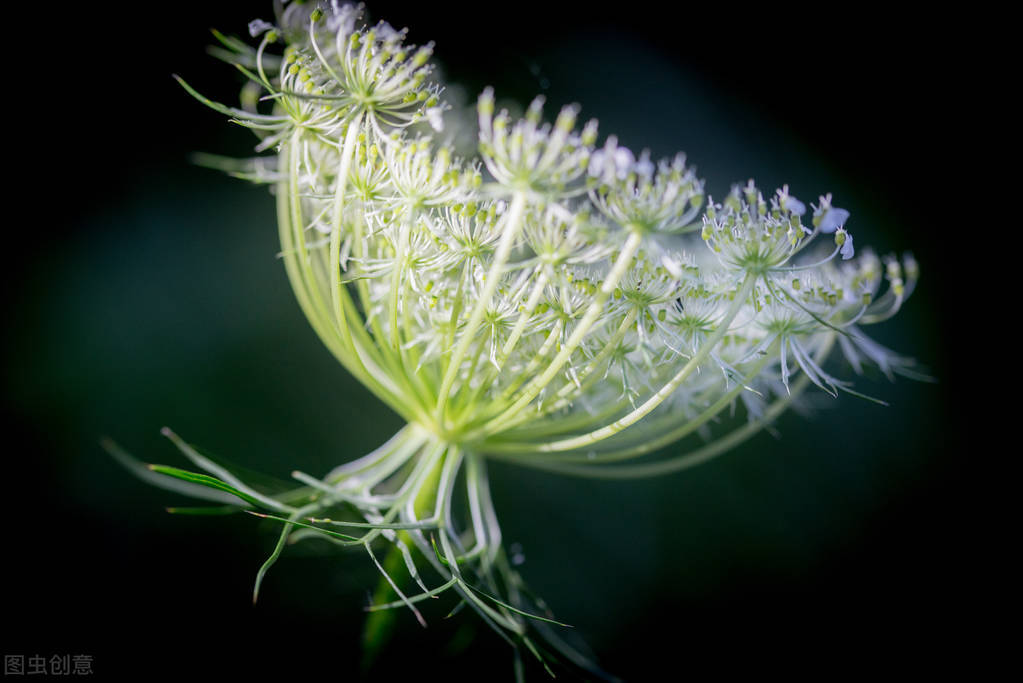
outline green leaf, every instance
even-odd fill
[[[192,472],[169,466],[151,464],[147,466],[149,470],[191,483],[226,492],[254,506],[263,507],[263,503],[253,497],[218,479],[208,475]]]
[[[436,540],[433,534],[431,534],[430,539],[433,549],[438,559],[443,565],[448,566],[449,564],[448,560],[441,554],[440,550],[437,545]]]
[[[412,596],[405,601],[396,601],[378,604],[376,601],[377,597],[374,595],[374,603],[363,609],[368,612],[373,612],[387,610],[391,610],[405,606],[409,603],[419,602],[431,598],[436,597],[440,594],[456,585],[459,581],[454,578],[437,587]],[[380,579],[385,583],[386,579]]]
[[[289,511],[289,507],[261,493],[243,482],[229,470],[200,453],[176,434],[169,427],[164,427],[160,432],[165,436],[193,463],[211,474],[212,478],[224,485],[231,487],[232,491],[243,495],[246,500],[253,501],[259,507],[273,509],[279,511]]]
[[[188,457],[199,454],[204,459],[217,465],[227,472],[244,481],[250,487],[261,493],[268,495],[274,495],[295,490],[295,483],[289,480],[279,478],[245,467],[219,455],[212,454],[206,449],[200,449],[193,445],[185,443],[179,438],[171,438],[172,443]],[[171,430],[165,428],[164,435],[170,438]],[[202,467],[203,463],[195,462]]]
[[[428,520],[406,523],[388,523],[356,522],[337,520],[326,518],[307,518],[310,523],[319,523],[358,528],[376,529],[397,530],[430,529],[438,528],[440,522]]]
[[[133,457],[108,438],[104,438],[100,442],[101,447],[131,473],[147,483],[162,489],[191,497],[220,503],[233,504],[237,502],[236,498],[221,490],[212,490],[205,485],[201,485],[187,481],[155,471],[147,464]]]
[[[569,628],[574,628],[569,624],[563,623],[550,618],[544,617],[521,610],[505,602],[486,592],[472,586],[462,581],[462,585],[477,594],[503,607],[521,615],[529,618],[561,626]]]
[[[364,674],[368,673],[371,669],[386,645],[392,638],[396,621],[396,612],[389,610],[385,610],[385,606],[405,606],[404,601],[388,602],[384,605],[376,606],[396,595],[386,577],[380,576],[372,598],[373,605],[366,608],[369,612],[364,625],[362,636],[363,648],[361,666]],[[384,564],[387,571],[393,572],[397,570],[400,565],[400,559],[396,549],[392,547],[384,558]]]
[[[888,402],[857,391],[843,385],[839,385],[838,389],[844,392],[857,397],[880,405],[886,407],[890,405]]]
[[[556,678],[555,674],[535,645],[528,637],[523,636],[522,640],[531,653],[532,653],[543,666],[546,671],[552,678]]]
[[[251,121],[280,122],[284,120],[281,116],[264,115],[224,105],[208,98],[197,91],[182,78],[176,74],[172,74],[173,78],[193,97],[205,105],[226,116]],[[244,66],[239,68],[245,71]]]
[[[233,36],[229,36],[216,29],[210,28],[211,34],[222,44],[229,49],[236,52],[254,52],[253,48],[243,41]]]
[[[234,506],[228,505],[226,506],[188,507],[169,507],[165,510],[171,514],[198,516],[220,516],[234,514],[245,509],[239,506]]]
[[[236,116],[239,110],[237,110],[214,101],[206,97],[197,91],[182,78],[176,74],[172,74],[172,77],[191,95],[200,102],[209,107],[227,116]]]
[[[465,606],[469,604],[468,601],[463,598],[458,601],[458,602],[452,609],[445,617],[445,619],[452,618],[465,608]]]
[[[286,524],[314,530],[323,534],[354,543],[362,543],[362,539],[355,537],[335,532],[302,522],[295,520],[268,514],[256,512],[251,510],[244,510],[250,514],[262,518],[274,520]]]
[[[258,184],[268,184],[280,182],[280,179],[271,168],[260,168],[258,162],[266,158],[260,157],[240,159],[201,152],[197,152],[189,155],[189,160],[196,165],[228,174],[233,177]],[[243,468],[228,462],[222,458],[215,458],[207,456],[251,481],[259,483],[258,479],[253,479],[252,475],[265,479],[267,483],[278,488],[283,482],[251,471],[247,475],[242,472]]]
[[[270,555],[257,572],[253,590],[253,605],[257,603],[260,588],[263,580],[268,570],[277,560],[280,556],[289,534],[291,528],[290,524],[286,524],[282,529],[274,549]]]

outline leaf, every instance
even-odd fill
[[[437,545],[436,540],[433,534],[431,534],[430,539],[433,549],[438,559],[443,565],[448,566],[449,564],[448,560],[441,554],[440,550]]]
[[[542,665],[551,678],[556,678],[555,674],[535,645],[528,637],[523,636],[522,640],[531,653],[533,654]]]
[[[227,106],[208,98],[197,91],[182,78],[176,74],[172,74],[173,78],[193,97],[205,105],[226,116],[249,121],[261,121],[269,123],[285,121],[279,116],[265,115]]]
[[[445,619],[452,618],[464,609],[466,605],[469,605],[468,601],[463,598],[459,601],[445,617]]]
[[[277,501],[255,490],[240,480],[229,470],[196,451],[193,447],[182,439],[169,428],[165,426],[160,432],[165,436],[193,463],[213,475],[213,479],[230,488],[239,494],[243,494],[246,500],[253,501],[259,507],[274,509],[280,511],[288,511],[288,507]]]
[[[249,510],[244,510],[250,514],[257,517],[278,521],[287,525],[292,525],[317,531],[323,534],[354,543],[361,543],[362,539],[355,537],[342,534],[309,524],[295,520]]]
[[[449,589],[458,583],[457,579],[452,579],[437,587],[415,595],[408,597],[407,602],[413,603],[436,597],[441,593]],[[372,604],[363,609],[368,612],[373,612],[398,608],[407,605],[406,601],[400,600],[386,603]]]
[[[243,41],[233,36],[229,36],[216,29],[210,29],[212,35],[223,45],[234,52],[241,53],[250,53],[254,54],[255,50],[249,45]]]
[[[376,557],[373,552],[370,543],[363,543],[364,546],[374,564],[387,581],[394,592],[401,600],[413,613],[419,623],[424,629],[428,626],[423,616],[415,606],[400,589],[397,584]]]
[[[199,516],[221,516],[234,514],[243,510],[244,507],[227,505],[225,506],[191,507],[169,507],[165,510],[171,514]]]
[[[397,617],[394,611],[386,610],[380,605],[386,601],[395,594],[387,578],[380,576],[376,589],[372,597],[372,604],[364,609],[371,613],[367,615],[362,634],[363,652],[361,664],[364,674],[369,672],[385,647],[392,637]],[[384,564],[388,571],[395,572],[400,564],[396,548],[391,548],[384,559]],[[396,603],[386,603],[386,606],[398,605],[405,606],[403,600]]]
[[[524,611],[509,604],[487,593],[464,582],[461,582],[462,585],[477,594],[503,607],[521,615],[529,618],[561,626],[569,628],[574,628],[569,624],[560,622],[553,619],[544,617]]]
[[[253,497],[218,479],[204,474],[196,473],[169,466],[151,464],[146,467],[152,471],[182,480],[191,483],[226,492],[254,506],[263,507],[263,503]]]
[[[258,490],[256,492],[273,495],[294,490],[296,485],[291,481],[278,478],[237,464],[219,455],[213,455],[204,449],[200,454],[199,450],[194,446],[186,444],[179,438],[170,438],[171,430],[165,429],[164,434],[189,458],[199,455],[206,461],[217,465],[225,471],[246,482],[247,486]],[[195,463],[203,466],[199,461]],[[216,476],[216,472],[210,473]]]
[[[427,520],[405,523],[392,523],[356,522],[337,520],[326,518],[306,518],[309,522],[316,523],[320,523],[357,528],[396,530],[434,529],[439,527],[439,523],[435,521]]]
[[[227,504],[236,504],[237,500],[234,496],[219,490],[212,490],[205,485],[180,480],[180,478],[166,475],[153,470],[149,465],[133,457],[108,438],[104,438],[99,442],[102,448],[130,472],[145,482],[162,489],[195,498]]]
[[[283,528],[273,551],[257,572],[253,590],[253,604],[257,604],[261,584],[268,570],[277,560],[280,556],[291,529],[290,525],[286,524]]]

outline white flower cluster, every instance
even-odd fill
[[[862,328],[895,314],[913,289],[919,271],[912,258],[881,260],[869,251],[855,259],[847,212],[821,196],[806,225],[807,206],[784,187],[767,197],[751,181],[715,204],[683,155],[655,162],[647,151],[635,155],[611,136],[598,148],[596,121],[577,127],[577,107],[564,107],[552,123],[544,123],[542,97],[535,100],[518,121],[496,107],[490,88],[478,100],[479,160],[463,159],[431,136],[444,128],[442,85],[431,81],[430,46],[416,48],[387,23],[364,26],[357,7],[317,8],[291,3],[276,22],[250,25],[262,42],[253,50],[225,42],[273,111],[263,114],[252,97],[239,109],[202,100],[260,135],[259,150],[275,150],[277,163],[251,162],[242,173],[275,187],[283,262],[301,307],[328,348],[349,371],[410,424],[383,448],[320,479],[297,474],[313,493],[303,504],[281,500],[273,510],[287,520],[284,534],[326,536],[373,553],[372,540],[388,537],[399,549],[422,593],[408,599],[388,576],[403,605],[452,587],[490,623],[526,639],[522,613],[487,490],[485,458],[499,458],[556,471],[603,477],[648,476],[681,469],[727,451],[777,417],[809,383],[833,394],[852,387],[826,370],[827,357],[837,348],[857,373],[868,363],[887,373],[912,373],[911,363],[867,338]],[[704,439],[680,456],[623,464],[694,434]],[[438,588],[426,588],[406,543],[415,543],[444,580]],[[747,422],[718,435],[709,426],[739,403],[746,407]],[[467,525],[455,524],[451,510],[458,472],[464,471]],[[333,523],[370,529],[362,537],[343,537],[325,530]],[[340,506],[348,512],[348,522],[310,517]],[[267,54],[284,42],[279,58]]]

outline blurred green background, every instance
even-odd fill
[[[649,147],[657,157],[685,150],[716,198],[751,176],[768,191],[785,183],[807,203],[829,190],[850,213],[857,248],[915,252],[923,273],[919,289],[898,318],[873,331],[881,342],[919,358],[941,381],[937,384],[862,382],[856,386],[891,403],[888,409],[853,399],[823,400],[813,421],[789,414],[777,424],[781,438],[764,434],[711,464],[671,478],[623,483],[576,480],[495,464],[490,473],[506,540],[523,545],[525,578],[612,672],[632,681],[696,665],[804,667],[819,660],[849,664],[940,643],[958,627],[966,500],[952,396],[958,394],[945,303],[956,299],[946,210],[960,199],[948,184],[947,137],[953,113],[941,89],[960,69],[938,49],[939,37],[853,15],[829,21],[737,9],[722,16],[673,13],[640,1],[607,16],[581,4],[518,3],[498,14],[479,5],[370,6],[372,16],[409,28],[412,42],[433,41],[445,75],[464,85],[470,101],[484,84],[524,103],[541,91],[554,109],[573,100],[633,150]],[[207,7],[165,7],[152,19],[97,6],[75,10],[39,40],[50,41],[39,60],[59,66],[56,89],[36,112],[40,132],[14,142],[23,189],[9,199],[26,213],[8,231],[12,252],[6,271],[3,394],[7,441],[4,482],[15,498],[8,507],[4,654],[93,653],[96,673],[324,674],[356,679],[363,604],[376,578],[365,555],[295,548],[271,571],[258,606],[250,606],[251,582],[273,542],[273,528],[250,519],[172,518],[162,508],[182,500],[137,481],[104,454],[97,442],[105,434],[145,461],[182,464],[158,430],[165,425],[212,453],[283,478],[293,469],[319,474],[380,444],[401,424],[330,359],[300,314],[278,260],[272,198],[267,191],[188,164],[190,151],[245,155],[253,138],[182,93],[169,74],[178,72],[206,94],[231,101],[241,81],[231,69],[204,55],[208,26],[241,35],[249,18],[270,16],[269,5],[236,2]],[[461,680],[511,680],[511,652],[468,612],[445,621],[450,602],[438,601],[426,632],[401,612],[399,631],[372,675],[385,681],[417,670]]]

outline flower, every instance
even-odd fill
[[[596,137],[596,120],[591,120],[578,135],[574,131],[579,107],[572,105],[562,108],[553,126],[542,122],[543,96],[537,96],[529,106],[525,116],[511,125],[509,113],[504,109],[494,117],[494,93],[492,88],[488,88],[480,95],[478,103],[480,151],[487,168],[495,179],[494,189],[508,193],[527,192],[542,200],[568,197],[585,191],[576,181],[584,176]]]
[[[839,228],[843,226],[850,216],[847,210],[831,206],[831,194],[819,197],[819,204],[815,209],[813,215],[813,223],[821,232],[828,233],[833,233]]]
[[[836,244],[840,247],[840,253],[844,261],[851,259],[854,255],[853,239],[851,235],[846,232],[843,228],[837,228],[835,235]]]
[[[650,160],[648,151],[643,152],[638,161],[629,149],[618,146],[616,136],[610,136],[602,149],[593,154],[590,162],[589,173],[599,181],[599,185],[590,190],[591,200],[603,214],[628,229],[642,232],[677,233],[696,230],[700,225],[694,222],[703,203],[703,182],[696,177],[694,170],[685,168],[685,155],[679,154],[671,160],[663,160],[655,167]]]
[[[577,130],[578,106],[563,107],[553,123],[544,122],[542,96],[535,99],[519,120],[496,108],[490,87],[477,100],[480,160],[461,160],[431,138],[426,125],[439,129],[443,90],[429,62],[434,46],[413,47],[390,24],[362,25],[361,9],[334,5],[328,10],[290,3],[272,25],[256,19],[250,31],[262,36],[249,77],[275,106],[270,115],[210,102],[181,81],[190,94],[263,136],[257,152],[273,151],[273,173],[251,174],[275,186],[282,260],[298,303],[329,352],[408,424],[380,448],[319,478],[298,472],[295,491],[266,497],[173,436],[180,450],[209,476],[157,467],[160,481],[221,500],[227,495],[281,524],[281,541],[317,538],[364,550],[399,599],[370,610],[406,606],[421,620],[418,602],[451,591],[511,640],[533,650],[533,620],[549,621],[543,606],[514,589],[522,580],[501,545],[500,525],[489,492],[486,463],[493,458],[584,477],[632,478],[678,471],[726,451],[768,424],[810,383],[832,394],[856,390],[824,369],[836,343],[857,373],[870,362],[889,374],[914,374],[911,362],[870,340],[862,328],[896,314],[920,275],[916,260],[879,259],[868,250],[855,262],[848,211],[833,206],[827,194],[813,207],[812,230],[802,224],[807,207],[783,186],[766,199],[753,181],[735,186],[722,203],[704,202],[704,186],[682,154],[653,163],[647,150],[637,156],[611,135],[598,149],[596,120]],[[696,433],[707,443],[679,456],[632,462]],[[748,423],[728,431],[718,420],[741,405]],[[400,573],[381,565],[375,553],[384,545],[398,558]],[[833,234],[835,245],[815,254],[819,234]],[[280,39],[285,43],[279,62],[265,55]],[[467,502],[462,518],[451,513],[460,500]]]

